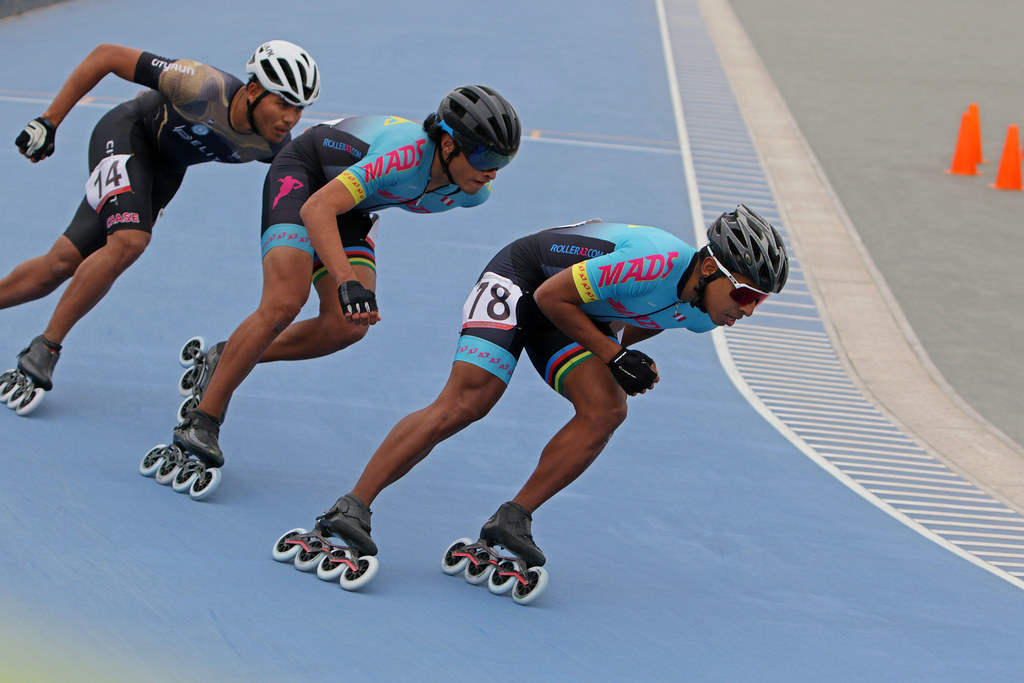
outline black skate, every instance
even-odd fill
[[[223,466],[224,460],[218,441],[221,421],[198,409],[193,409],[174,430],[173,443],[188,455],[196,457],[209,467],[218,468]]]
[[[0,400],[4,402],[19,415],[24,416],[34,411],[41,401],[45,392],[52,389],[52,374],[62,346],[49,341],[41,335],[33,339],[29,346],[21,351],[18,357],[17,369],[12,369],[0,374]]]
[[[526,605],[534,601],[546,588],[548,581],[547,571],[543,567],[546,558],[533,541],[531,533],[531,515],[525,508],[511,501],[502,505],[494,515],[484,524],[478,541],[474,543],[468,538],[458,539],[447,548],[442,559],[442,570],[451,576],[462,572],[467,582],[474,584],[487,582],[490,592],[500,595],[511,591],[515,603]],[[496,546],[501,546],[516,554],[512,556],[502,555],[496,550]]]
[[[272,553],[274,559],[280,562],[292,561],[297,570],[309,572],[315,568],[318,577],[326,581],[338,580],[343,589],[351,591],[363,587],[375,576],[380,564],[375,556],[378,548],[369,537],[369,509],[351,494],[343,497],[330,509],[318,518],[313,533],[300,528],[288,531],[275,542]],[[360,544],[351,543],[349,535],[360,536]],[[340,533],[337,528],[343,528],[345,536]]]
[[[378,551],[377,547],[370,535],[371,527],[370,522],[371,510],[358,498],[350,493],[338,499],[334,506],[317,519],[317,529],[344,539],[350,543],[359,550],[360,554],[374,556]]]
[[[140,473],[148,477],[152,476],[162,485],[171,485],[176,492],[188,492],[193,499],[201,500],[212,494],[219,485],[222,476],[220,469],[224,462],[217,440],[220,422],[200,410],[192,410],[174,430],[174,443],[169,446],[161,444],[149,450],[140,463]]]
[[[184,420],[187,414],[198,406],[207,387],[223,352],[226,342],[221,342],[206,351],[204,338],[196,336],[186,341],[179,354],[179,361],[186,369],[179,379],[178,390],[181,395],[185,397],[178,409],[177,418],[179,422]],[[220,419],[223,420],[228,405],[226,405]]]

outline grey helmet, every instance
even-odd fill
[[[509,102],[492,88],[478,85],[469,85],[456,88],[446,95],[437,110],[435,122],[451,132],[457,144],[466,150],[481,146],[493,153],[510,159],[516,155],[520,145],[521,127],[519,116]]]
[[[787,281],[789,269],[788,255],[781,235],[766,219],[745,205],[740,203],[734,212],[724,213],[712,223],[707,232],[710,249],[723,266],[735,275],[743,275],[750,279],[755,287],[766,292],[779,293]]]

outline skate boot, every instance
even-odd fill
[[[42,400],[44,393],[52,388],[52,374],[62,345],[48,341],[40,334],[18,356],[18,367],[0,374],[0,401],[4,402],[19,415],[26,415],[33,411]]]
[[[378,549],[370,535],[371,527],[370,522],[371,510],[359,498],[350,493],[338,499],[334,506],[317,519],[316,529],[326,536],[335,535],[345,540],[362,555],[376,556]]]
[[[36,386],[46,391],[53,389],[52,376],[55,365],[59,357],[62,346],[46,339],[41,335],[33,339],[29,346],[19,354],[18,369],[32,380]]]
[[[510,501],[503,504],[498,510],[483,526],[480,533],[480,540],[490,545],[501,545],[524,560],[530,566],[540,567],[545,564],[546,558],[534,542],[531,533],[532,516],[524,507],[514,502]]]
[[[174,430],[173,440],[174,444],[187,454],[194,456],[203,462],[207,467],[217,468],[223,466],[224,460],[218,441],[221,421],[198,409],[193,409]]]

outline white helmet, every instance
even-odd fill
[[[278,95],[291,105],[303,107],[313,104],[320,94],[320,78],[316,63],[302,48],[290,42],[281,40],[272,40],[259,46],[246,65],[246,73],[254,74],[264,89]]]

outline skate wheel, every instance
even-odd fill
[[[379,568],[379,562],[375,556],[360,556],[356,562],[357,568],[353,569],[343,564],[346,568],[339,580],[340,585],[344,590],[351,591],[360,589],[372,580],[376,574]]]
[[[194,365],[184,370],[179,379],[178,386],[179,395],[186,397],[191,397],[195,388],[198,384],[202,373],[202,369],[200,365]]]
[[[41,388],[36,387],[29,393],[24,394],[14,407],[16,414],[20,416],[27,416],[35,410],[41,402],[45,391]]]
[[[193,481],[189,491],[190,496],[194,500],[202,500],[213,494],[219,485],[222,477],[220,469],[215,467],[211,467],[203,470]]]
[[[155,472],[155,479],[158,484],[167,485],[171,483],[180,469],[180,466],[173,457],[167,457],[159,466]]]
[[[184,493],[190,489],[197,478],[200,474],[200,469],[198,465],[189,462],[178,470],[171,482],[171,486],[173,490],[179,493]]]
[[[354,560],[349,551],[339,548],[323,555],[320,560],[317,566],[316,571],[317,576],[322,580],[330,582],[336,581],[340,579],[342,575],[349,567],[345,560]]]
[[[189,395],[183,400],[178,409],[176,416],[178,423],[182,422],[190,411],[197,407],[199,402],[196,397]]]
[[[321,559],[328,553],[324,550],[325,542],[316,537],[306,540],[306,547],[301,547],[293,560],[295,568],[300,571],[307,572],[314,571],[320,563]]]
[[[488,588],[491,593],[497,595],[503,595],[513,589],[518,580],[515,574],[517,568],[515,563],[507,560],[502,560],[490,574],[488,580]]]
[[[165,459],[164,452],[167,447],[165,444],[159,444],[148,451],[140,463],[139,471],[143,476],[150,477],[154,476]]]
[[[2,378],[2,383],[0,383],[0,401],[7,402],[11,395],[17,388],[19,384],[20,372],[14,368],[3,373]]]
[[[517,580],[512,590],[512,598],[517,604],[524,605],[530,604],[537,599],[546,588],[548,583],[548,572],[542,567],[532,567],[527,570],[526,582],[524,583]]]
[[[179,354],[179,363],[184,367],[188,367],[194,364],[195,360],[203,354],[206,346],[203,337],[199,336],[194,336],[185,342]]]
[[[487,582],[495,567],[491,560],[491,555],[485,550],[481,549],[474,552],[474,558],[466,566],[464,572],[464,577],[467,582],[473,585],[478,585]]]
[[[458,574],[464,570],[469,561],[468,557],[459,557],[453,556],[453,553],[460,551],[467,546],[474,542],[468,538],[461,538],[451,544],[446,550],[442,558],[441,568],[447,575],[454,575]]]
[[[35,387],[30,379],[22,375],[14,386],[12,391],[7,396],[7,405],[12,410],[16,409],[24,397],[32,392]]]
[[[302,547],[296,543],[289,543],[289,541],[297,541],[301,535],[308,533],[306,529],[302,528],[296,528],[288,531],[278,538],[273,547],[272,551],[272,555],[275,560],[279,562],[291,562]]]

